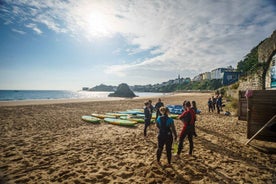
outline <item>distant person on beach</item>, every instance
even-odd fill
[[[186,102],[188,101],[184,100],[183,105],[183,112],[182,113],[186,111]]]
[[[212,113],[214,109],[213,108],[213,102],[211,98],[209,98],[207,103],[208,105],[208,111],[211,112],[212,110]]]
[[[145,124],[144,129],[144,135],[146,138],[147,134],[147,129],[149,125],[150,127],[150,124],[152,116],[152,112],[150,107],[150,103],[147,101],[146,103],[145,101],[144,116],[145,116],[144,119]]]
[[[216,108],[216,97],[212,96],[213,105],[212,103],[213,110],[217,109]]]
[[[163,106],[164,106],[164,104],[161,100],[161,98],[159,98],[157,103],[155,104],[156,116],[156,121],[158,117],[161,116],[160,108]]]
[[[216,100],[216,104],[217,112],[219,115],[221,110],[222,112],[222,97],[223,96],[219,95]]]
[[[166,150],[168,163],[170,166],[171,162],[172,152],[171,153],[172,148],[173,138],[173,135],[176,142],[177,138],[177,135],[173,119],[169,117],[168,118],[169,110],[169,109],[163,106],[161,107],[160,108],[160,112],[162,115],[157,118],[156,124],[159,130],[158,136],[158,140],[157,159],[158,163],[160,163],[160,160],[162,153],[164,145],[166,145]]]
[[[193,141],[194,129],[195,115],[194,110],[191,109],[191,104],[188,100],[185,104],[186,111],[181,114],[178,118],[183,122],[183,126],[182,131],[181,131],[179,140],[177,156],[179,157],[181,152],[183,148],[183,145],[185,137],[188,136],[189,144],[189,155],[192,155],[193,149]]]
[[[152,104],[152,100],[147,101],[149,102],[150,106],[151,113],[153,113],[154,109],[153,105]]]
[[[196,115],[198,111],[197,106],[195,101],[192,101],[191,109],[194,111],[195,117],[194,122],[195,120],[194,124],[197,120],[197,119]],[[194,125],[194,136],[197,137],[197,135],[195,129],[195,123]]]

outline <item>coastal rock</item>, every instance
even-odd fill
[[[111,93],[107,96],[112,97],[122,97],[131,98],[136,97],[136,96],[132,90],[130,90],[129,86],[125,83],[123,83],[119,85],[117,89],[114,93]]]

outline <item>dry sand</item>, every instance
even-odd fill
[[[136,128],[121,127],[104,123],[97,125],[84,122],[79,117],[93,113],[103,113],[143,107],[144,98],[109,101],[74,102],[66,103],[42,104],[36,103],[20,104],[0,107],[0,137],[1,141],[0,162],[0,183],[207,183],[255,183],[259,184],[266,183],[276,183],[276,156],[261,152],[250,146],[245,146],[246,138],[246,122],[237,120],[237,116],[226,116],[207,112],[207,100],[211,94],[180,94],[162,97],[165,104],[182,104],[183,100],[196,100],[202,112],[198,117],[196,125],[198,137],[194,138],[194,153],[193,157],[187,157],[188,147],[188,141],[185,140],[184,149],[180,159],[173,158],[171,167],[167,165],[165,152],[162,153],[161,166],[156,163],[157,135],[155,125],[152,125],[148,131],[148,138],[143,138],[143,124],[139,124]],[[180,132],[182,125],[180,121],[176,119],[177,132]],[[152,98],[154,104],[158,98]]]

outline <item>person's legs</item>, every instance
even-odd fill
[[[150,124],[150,121],[145,121],[144,132],[144,136],[147,136],[147,129]]]
[[[193,126],[193,134],[196,138],[197,136],[195,128],[195,123]]]
[[[163,149],[165,142],[165,138],[160,136],[158,136],[158,142],[157,157],[157,161],[160,162],[161,157]]]
[[[168,138],[166,142],[166,150],[168,163],[171,164],[171,160],[172,154],[171,150],[172,150],[173,137],[171,136],[169,137]]]
[[[180,137],[178,146],[178,150],[177,155],[181,155],[180,154],[183,148],[184,140],[187,134],[185,131]]]
[[[217,104],[217,112],[219,115],[220,111],[220,108]]]
[[[193,133],[189,133],[188,135],[189,145],[190,149],[189,147],[189,154],[192,155],[193,149]]]

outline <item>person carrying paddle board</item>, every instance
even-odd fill
[[[162,115],[161,116],[157,118],[157,126],[159,130],[158,137],[157,160],[160,165],[160,160],[164,145],[166,145],[166,150],[168,163],[170,166],[171,162],[172,153],[171,150],[172,150],[173,136],[174,135],[175,142],[177,139],[177,135],[174,123],[174,121],[172,118],[168,117],[169,111],[169,109],[161,106],[160,111]]]

